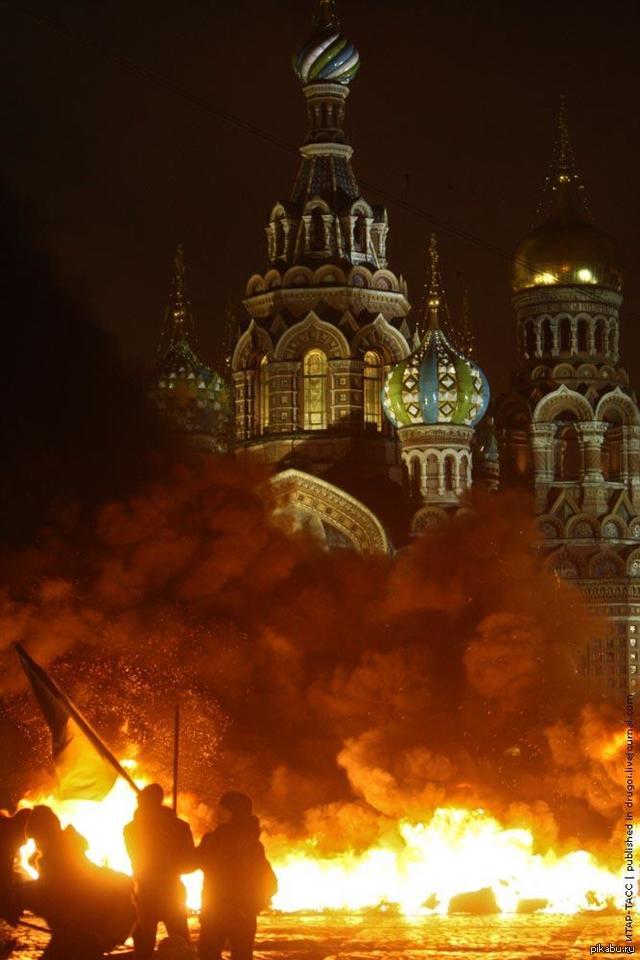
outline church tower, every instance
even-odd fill
[[[580,587],[594,608],[609,620],[610,630],[587,655],[586,669],[611,688],[636,687],[636,635],[640,627],[640,412],[619,355],[619,313],[622,302],[622,273],[613,241],[593,222],[575,166],[564,101],[560,113],[558,136],[540,224],[521,241],[514,257],[513,288],[520,362],[509,394],[500,400],[496,413],[503,479],[528,484],[534,493],[541,540],[551,568]]]
[[[356,493],[380,477],[398,483],[401,477],[395,435],[382,413],[381,396],[385,373],[410,353],[405,320],[409,307],[405,281],[389,269],[387,256],[388,218],[385,208],[371,205],[362,195],[351,164],[353,152],[344,130],[346,104],[361,61],[357,50],[341,30],[333,0],[318,0],[311,35],[294,57],[294,68],[306,102],[309,123],[298,173],[288,200],[274,204],[266,229],[268,269],[249,278],[244,304],[249,317],[238,340],[233,357],[237,445],[280,470],[298,470]]]
[[[185,277],[186,270],[183,249],[179,244],[174,261],[174,272],[169,301],[165,317],[165,327],[159,348],[159,356],[156,377],[149,392],[149,397],[168,429],[186,439],[191,447],[204,452],[221,453],[227,450],[231,436],[231,404],[229,388],[221,376],[203,363],[195,353],[195,324],[186,290]]]
[[[454,348],[441,327],[440,314],[443,303],[443,292],[435,234],[429,248],[430,270],[424,320],[418,345],[408,358],[398,363],[386,377],[383,398],[385,415],[398,431],[407,490],[416,510],[411,525],[411,534],[417,534],[445,522],[457,512],[460,500],[472,487],[472,447],[475,429],[486,413],[489,402],[489,385],[484,373],[474,361]]]

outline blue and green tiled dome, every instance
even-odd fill
[[[360,56],[356,47],[341,33],[340,25],[334,10],[333,0],[320,0],[314,23],[315,29],[313,34],[294,56],[293,61],[294,69],[300,81],[305,85],[316,83],[332,83],[348,85],[357,73],[360,65]]]
[[[439,260],[434,237],[430,244],[431,280],[428,301],[428,321],[426,333],[416,350],[407,358],[394,366],[387,376],[383,390],[383,406],[386,416],[396,428],[414,425],[452,425],[473,428],[481,421],[487,410],[490,397],[489,385],[485,374],[475,362],[459,353],[450,343],[438,323],[438,309],[440,305],[440,281],[438,269]]]
[[[490,395],[488,382],[484,373],[476,363],[463,357],[451,345],[440,328],[429,329],[417,350],[394,367],[387,377],[383,391],[383,406],[387,417],[395,427],[440,424],[475,427],[487,411]]]

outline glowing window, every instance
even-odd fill
[[[323,352],[313,348],[305,356],[303,362],[303,395],[302,399],[303,429],[308,430],[322,430],[327,428],[327,358]]]
[[[542,286],[553,285],[558,283],[558,278],[552,273],[548,272],[545,272],[535,275],[534,280],[534,284]]]
[[[594,276],[591,270],[586,268],[578,269],[577,276],[579,281],[583,283],[591,283],[595,282]]]
[[[265,355],[260,362],[257,375],[257,394],[258,431],[261,435],[265,433],[269,425],[269,403],[268,380],[268,361]]]
[[[379,355],[373,351],[366,351],[364,358],[364,420],[366,424],[374,425],[377,430],[382,430],[382,416],[381,397],[383,385],[383,363]]]

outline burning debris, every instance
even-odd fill
[[[64,542],[53,533],[38,549],[2,558],[3,736],[19,741],[10,773],[11,801],[46,802],[87,837],[92,860],[129,871],[121,830],[131,816],[136,796],[121,778],[102,801],[59,799],[46,779],[42,724],[25,692],[12,645],[22,642],[34,658],[43,660],[109,743],[137,784],[170,778],[172,705],[181,698],[184,722],[181,810],[199,836],[208,828],[215,798],[229,785],[255,796],[280,886],[273,905],[280,910],[395,908],[405,913],[444,912],[475,900],[507,913],[539,908],[563,913],[602,908],[617,896],[619,798],[625,741],[616,710],[592,696],[579,676],[580,645],[597,631],[576,595],[539,567],[522,509],[489,500],[476,502],[477,521],[414,543],[395,559],[323,552],[306,535],[289,531],[274,517],[267,480],[253,465],[223,460],[178,468],[144,493],[99,510],[90,538],[84,528],[69,532]],[[198,907],[201,880],[190,874],[189,903]]]

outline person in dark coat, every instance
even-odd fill
[[[20,911],[17,900],[17,884],[16,863],[20,849],[27,841],[26,827],[31,812],[27,809],[21,809],[12,816],[0,811],[0,918],[15,926],[19,918]]]
[[[277,881],[260,840],[260,823],[252,813],[252,800],[245,794],[233,791],[224,794],[219,803],[221,823],[216,829],[203,837],[197,852],[197,862],[204,875],[199,954],[201,960],[220,960],[226,942],[230,946],[232,960],[252,960],[256,930],[257,915],[269,906],[270,901],[277,889]]]
[[[177,817],[174,811],[164,805],[164,791],[160,785],[154,783],[144,788],[139,794],[137,811],[132,821],[124,829],[125,844],[132,864],[136,888],[136,900],[139,918],[134,934],[135,955],[138,960],[148,960],[154,953],[158,924],[163,923],[169,937],[179,937],[189,944],[189,934],[187,922],[186,891],[180,875],[195,870],[195,850],[191,830],[188,824]]]
[[[27,834],[35,841],[37,849],[33,861],[39,879],[21,885],[21,906],[46,919],[52,935],[43,957],[48,960],[100,960],[106,952],[125,941],[132,930],[135,917],[131,881],[123,875],[91,863],[86,856],[88,842],[71,826],[63,829],[57,816],[47,806],[36,806],[28,819]]]

